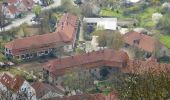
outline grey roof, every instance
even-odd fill
[[[100,17],[102,18],[83,18],[83,21],[87,23],[96,23],[100,21],[112,21],[117,22],[117,18],[106,18]]]

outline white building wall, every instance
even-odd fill
[[[116,20],[114,21],[101,21],[97,22],[97,29],[104,28],[102,29],[115,30],[117,29],[117,21]]]
[[[20,91],[22,91],[26,92],[30,99],[31,97],[31,100],[36,100],[36,94],[34,88],[26,81],[25,80],[23,84],[20,88]]]

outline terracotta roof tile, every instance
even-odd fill
[[[36,93],[37,99],[40,99],[45,95],[50,92],[61,94],[64,94],[64,92],[56,87],[45,83],[40,82],[36,82],[31,86],[35,89]]]
[[[76,30],[74,29],[78,27],[76,26],[75,28],[75,26],[78,22],[78,18],[75,16],[71,14],[64,14],[61,18],[60,22],[56,30],[54,33],[48,33],[46,34],[33,36],[20,39],[16,39],[12,41],[7,43],[5,46],[5,48],[7,48],[11,50],[12,50],[12,54],[15,55],[29,52],[28,51],[24,51],[22,50],[33,48],[41,49],[42,46],[46,46],[48,45],[54,47],[64,45],[64,44],[69,42],[73,43],[72,42],[76,36],[75,32]],[[61,25],[60,23],[63,23],[61,22],[67,23],[69,24],[67,24]],[[61,27],[65,28],[62,31]],[[48,46],[47,48],[49,48]],[[65,19],[66,18],[68,19]]]
[[[105,95],[101,93],[91,94],[83,93],[85,94],[79,94],[71,96],[66,96],[62,98],[57,98],[53,100],[120,100],[117,98],[117,94],[115,92],[111,92],[109,95]]]
[[[134,45],[134,41],[137,40],[139,41],[139,44],[137,46],[142,49],[148,52],[153,52],[155,48],[155,45],[157,41],[153,38],[150,36],[140,33],[132,31],[133,32],[129,32],[126,34],[124,36],[125,43],[129,44],[130,45]]]
[[[16,92],[19,91],[20,88],[23,84],[25,80],[24,79],[24,78],[18,75],[16,75],[11,82],[11,88],[14,89],[12,90]]]
[[[11,5],[7,6],[7,7],[12,14],[16,14],[18,11],[18,10],[14,5]]]
[[[28,8],[32,8],[34,4],[34,1],[32,0],[22,0],[23,4]]]
[[[73,40],[76,34],[74,33],[76,33],[76,29],[74,28],[77,28],[78,24],[78,17],[68,13],[65,13],[61,18],[58,24],[58,26],[56,30],[57,33],[59,33],[65,42],[69,42]]]
[[[6,74],[2,74],[4,75],[0,78],[0,82],[9,89],[15,92],[19,91],[20,88],[25,80],[23,79],[25,78],[20,77],[22,76],[17,75],[13,78],[10,76]]]
[[[125,73],[130,73],[141,74],[147,72],[152,72],[158,74],[164,72],[169,73],[170,71],[170,64],[163,63],[159,63],[154,61],[149,61],[135,60],[129,60],[128,64],[129,65],[121,70]]]
[[[61,37],[57,35],[59,34],[51,33],[47,33],[49,34],[39,35],[28,37],[21,39],[16,39],[10,42],[8,42],[5,46],[5,48],[11,49],[13,54],[15,55],[20,54],[23,52],[17,50],[21,50],[24,49],[37,48],[39,49],[44,46],[48,46],[49,44],[55,47],[56,46],[58,45],[59,47],[62,41],[60,38]],[[26,51],[24,52],[23,53],[24,53],[28,52]]]
[[[8,88],[10,89],[11,87],[12,77],[7,74],[2,74],[4,75],[0,78],[0,82]]]
[[[97,61],[99,65],[97,66],[101,66],[101,64],[103,64],[107,66],[113,66],[120,67],[122,64],[122,62],[127,62],[128,58],[129,59],[127,54],[125,52],[121,51],[115,51],[110,49],[106,49],[104,50],[88,53],[83,54],[79,55],[76,55],[71,57],[61,58],[53,60],[51,60],[44,64],[43,68],[49,71],[55,75],[56,75],[60,74],[58,75],[65,73],[62,71],[66,71],[64,70],[75,67],[81,67],[79,66],[83,67],[88,68],[88,66],[85,66],[91,63],[96,63]],[[90,66],[93,67],[98,67],[96,66]]]

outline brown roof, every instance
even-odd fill
[[[58,45],[63,41],[61,40],[59,35],[54,33],[49,33],[47,34],[41,35],[37,35],[33,36],[20,39],[16,39],[12,41],[7,43],[5,46],[5,48],[7,48],[13,50],[12,53],[15,55],[23,53],[21,51],[17,51],[20,50],[28,48],[40,48],[44,46],[46,46],[50,44],[50,45],[54,45],[54,46]],[[24,54],[25,52],[23,51]]]
[[[24,78],[18,75],[16,75],[13,79],[11,83],[11,87],[16,93],[18,91],[24,82],[25,81]]]
[[[107,66],[111,66],[118,67],[122,66],[123,61],[124,62],[127,62],[128,58],[129,59],[127,54],[125,52],[121,51],[116,51],[109,49],[104,49],[106,50],[97,51],[89,53],[81,54],[82,55],[77,55],[70,57],[62,58],[48,61],[48,62],[44,64],[43,68],[47,70],[53,74],[53,75],[57,75],[64,74],[64,72],[67,68],[68,69],[75,67],[81,67],[88,68],[88,66],[91,67],[98,67],[103,65]],[[92,63],[99,63],[95,66],[91,66],[87,64],[91,64]]]
[[[61,18],[61,20],[58,26],[58,27],[54,33],[49,33],[42,35],[38,35],[24,38],[20,39],[16,39],[12,41],[7,43],[5,46],[5,48],[7,48],[11,50],[12,50],[12,54],[15,55],[25,53],[29,51],[23,51],[23,50],[32,48],[32,47],[40,49],[43,49],[40,47],[49,45],[53,47],[62,45],[67,42],[72,42],[72,41],[74,38],[76,34],[75,33],[75,28],[78,26],[74,25],[79,22],[77,22],[78,18],[77,17],[71,14],[64,14]],[[62,22],[67,23],[69,24],[67,24],[61,25],[60,23]],[[63,27],[63,30],[60,28]],[[68,19],[63,19],[66,18]],[[49,48],[48,46],[47,48]]]
[[[65,13],[61,18],[59,22],[57,27],[56,32],[60,34],[63,40],[63,41],[68,42],[72,42],[72,41],[74,38],[76,34],[75,34],[77,29],[76,29],[78,26],[78,17],[74,15],[67,13]]]
[[[11,87],[12,77],[7,74],[2,74],[4,75],[0,78],[0,82],[8,88],[10,88]]]
[[[122,71],[125,73],[129,73],[142,74],[146,72],[149,72],[158,74],[163,72],[168,73],[170,72],[170,64],[163,63],[159,63],[154,61],[149,61],[135,60],[129,60],[128,65],[128,66],[123,68]]]
[[[34,4],[34,1],[32,0],[22,0],[23,4],[28,8],[32,8]]]
[[[61,94],[64,94],[64,92],[56,87],[45,83],[40,82],[36,82],[31,86],[35,89],[36,93],[37,99],[40,99],[45,95],[50,92]]]
[[[115,92],[111,92],[109,95],[105,95],[101,93],[91,94],[86,94],[88,93],[84,94],[80,94],[71,96],[66,96],[62,98],[58,98],[54,100],[118,100],[117,95]]]
[[[18,11],[17,7],[14,6],[14,5],[11,5],[7,6],[7,7],[12,14],[16,14]]]
[[[0,78],[0,82],[4,85],[9,89],[15,92],[19,91],[20,88],[25,80],[23,79],[25,78],[20,77],[22,76],[17,75],[13,78],[10,76],[6,74],[2,74],[4,75]]]
[[[148,52],[153,52],[155,48],[155,45],[157,41],[153,38],[150,36],[140,33],[132,31],[127,33],[124,35],[125,44],[126,43],[130,45],[134,45],[134,41],[136,40],[139,41],[139,44],[136,46]]]

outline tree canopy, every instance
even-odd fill
[[[93,35],[99,36],[98,39],[99,46],[103,47],[108,46],[106,47],[112,48],[117,50],[121,48],[123,45],[123,38],[121,34],[117,31],[103,30],[99,30],[94,32],[93,31]]]
[[[170,34],[170,22],[169,17],[170,19],[170,14],[167,14],[163,16],[163,17],[158,24],[159,29],[165,33],[168,34]]]

